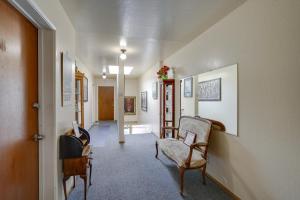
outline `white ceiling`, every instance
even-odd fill
[[[118,65],[118,58],[120,51],[120,39],[124,38],[127,42],[127,58],[125,65],[134,67],[131,77],[136,77],[140,75],[157,62],[164,59],[189,42],[236,8],[246,0],[60,0],[70,19],[74,26],[77,33],[76,39],[77,45],[76,51],[79,58],[97,74],[101,73],[103,65]]]

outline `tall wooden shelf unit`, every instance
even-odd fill
[[[161,128],[164,127],[175,127],[175,80],[173,79],[166,79],[168,80],[163,80],[161,84],[160,91],[161,96],[160,101],[160,111],[161,121],[160,119]],[[175,137],[175,133],[174,130],[165,130],[161,129],[161,131],[166,131],[167,135],[170,133],[172,133],[172,137],[174,138]]]
[[[84,97],[83,99],[84,92],[83,83],[84,77],[84,73],[81,73],[76,67],[75,76],[75,120],[76,120],[78,125],[82,128],[84,128]]]

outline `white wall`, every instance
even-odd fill
[[[160,110],[159,112],[160,107],[159,106],[159,101],[160,97],[158,94],[158,99],[156,99],[156,100],[152,98],[152,84],[154,81],[158,81],[156,73],[157,72],[159,68],[159,64],[157,64],[152,67],[145,73],[139,78],[138,83],[139,87],[138,92],[139,90],[138,98],[138,102],[140,102],[140,92],[148,91],[147,92],[148,108],[147,112],[141,110],[140,106],[137,107],[138,114],[139,118],[139,123],[144,124],[150,127],[151,131],[156,135],[159,136],[160,132],[159,121],[160,120],[159,115]]]
[[[187,45],[164,61],[166,65],[176,67],[179,77],[183,77],[193,74],[197,74],[234,63],[238,63],[239,68],[238,75],[239,120],[238,137],[216,132],[212,135],[209,158],[208,172],[242,199],[287,199],[294,200],[299,199],[300,193],[298,187],[300,183],[300,161],[299,157],[300,147],[299,121],[300,111],[299,101],[300,97],[299,85],[300,63],[300,20],[300,2],[296,0],[249,0]]]
[[[221,101],[198,101],[198,116],[205,117],[203,118],[213,119],[221,122],[225,125],[226,129],[226,133],[232,134],[233,135],[237,135],[238,120],[237,119],[238,112],[237,109],[238,104],[237,99],[237,64],[228,66],[215,70],[204,73],[198,75],[198,82],[200,82],[214,79],[221,78]]]

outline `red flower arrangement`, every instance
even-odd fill
[[[158,78],[163,80],[168,79],[168,75],[166,74],[168,74],[168,70],[171,69],[167,66],[163,66],[163,68],[162,66],[158,72],[157,71]]]

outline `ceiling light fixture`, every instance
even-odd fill
[[[121,52],[120,57],[121,60],[125,60],[127,57],[126,53],[125,55],[126,49],[121,49],[122,54]]]
[[[122,49],[126,47],[127,45],[127,43],[125,39],[121,39],[120,42],[120,46]]]
[[[102,78],[105,79],[107,78],[106,73],[106,67],[103,67],[102,72]]]
[[[109,73],[112,74],[119,74],[119,66],[114,66],[110,65],[109,68]],[[130,66],[124,66],[124,75],[127,75],[131,74],[132,71],[134,67]]]
[[[129,75],[133,69],[133,67],[131,66],[125,66],[124,69],[124,73],[125,75]]]
[[[117,66],[109,65],[108,70],[109,68],[109,74],[118,74],[119,72],[119,66]]]

